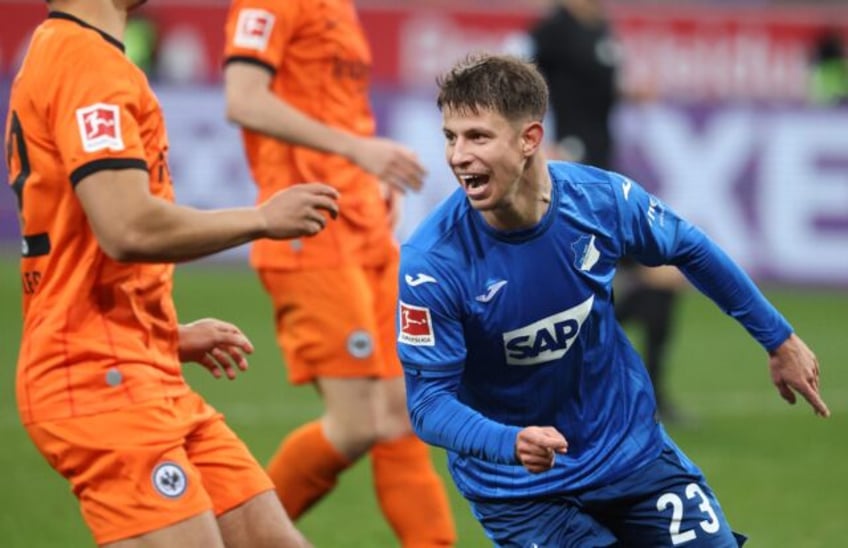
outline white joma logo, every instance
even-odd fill
[[[625,199],[625,200],[629,200],[629,194],[632,187],[632,183],[630,179],[624,178],[624,182],[622,184],[622,188]]]
[[[433,277],[422,273],[418,273],[415,278],[408,274],[405,275],[405,281],[409,286],[414,287],[426,283],[437,283],[437,280]]]
[[[493,298],[500,290],[503,287],[507,284],[507,280],[501,280],[494,283],[487,288],[487,293],[476,296],[475,299],[480,302],[486,303],[492,300]]]

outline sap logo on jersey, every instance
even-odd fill
[[[503,338],[507,364],[519,366],[534,365],[552,361],[563,357],[570,348],[571,343],[577,336],[593,305],[594,295],[584,302],[567,310],[557,313],[520,328],[504,333]]]

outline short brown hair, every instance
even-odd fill
[[[479,53],[470,55],[457,63],[447,72],[436,79],[439,90],[437,105],[440,111],[446,108],[476,113],[481,109],[495,111],[511,121],[526,117],[541,121],[544,117],[548,102],[548,88],[544,78],[533,63],[521,58],[509,55]]]

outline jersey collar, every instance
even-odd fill
[[[115,38],[99,29],[72,15],[64,12],[56,11],[51,11],[48,15],[48,19],[60,19],[74,22],[84,27],[95,31],[101,35],[106,41],[118,48],[123,52],[125,52],[124,44]]]
[[[552,223],[556,215],[558,209],[560,189],[557,180],[551,175],[551,202],[547,210],[542,218],[535,226],[525,229],[506,231],[494,229],[484,219],[480,212],[474,211],[473,218],[476,225],[496,239],[510,243],[519,243],[533,239],[543,234]]]

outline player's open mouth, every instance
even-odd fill
[[[489,180],[489,175],[479,174],[465,174],[463,175],[459,175],[459,178],[467,190],[471,190],[476,189],[485,185]]]

